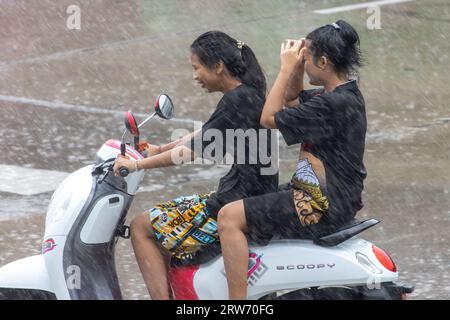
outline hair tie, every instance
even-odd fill
[[[239,50],[242,50],[242,48],[245,44],[245,43],[239,40],[237,40],[237,46]]]
[[[338,24],[334,22],[335,23],[330,24],[334,29],[339,30],[341,29],[339,25]]]

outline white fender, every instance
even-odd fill
[[[36,255],[33,256],[14,261],[0,268],[0,283],[2,288],[29,289],[43,290],[44,291],[53,292],[49,279],[43,255]]]

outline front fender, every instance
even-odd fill
[[[49,292],[53,292],[50,282],[43,255],[35,255],[12,262],[0,268],[0,288],[15,289],[28,289],[45,291]]]

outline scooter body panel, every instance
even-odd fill
[[[81,229],[80,236],[81,241],[86,244],[95,244],[106,243],[112,240],[114,232],[121,217],[124,205],[124,196],[117,194],[109,194],[98,200],[85,222],[83,228]]]
[[[92,175],[93,166],[86,166],[70,175],[58,188],[53,195],[48,211],[44,241],[44,257],[50,278],[51,288],[58,299],[116,299],[121,298],[114,262],[114,256],[115,238],[118,225],[123,222],[133,197],[125,192],[130,191],[126,182],[120,187],[114,187],[117,180],[124,180],[119,177],[114,177],[111,171],[108,177],[100,183],[99,178]],[[143,176],[143,172],[133,172],[129,176],[135,183],[137,188]],[[104,156],[117,156],[116,149],[109,147],[105,143],[101,149],[110,148],[108,155],[103,151]]]
[[[52,288],[43,255],[36,255],[14,261],[0,268],[0,288],[26,289],[40,290],[45,291],[52,292]]]
[[[65,267],[63,263],[63,257],[67,236],[52,236],[45,239],[44,244],[51,242],[52,246],[47,245],[43,252],[46,269],[49,275],[52,292],[54,292],[58,300],[70,300],[70,297],[68,289],[68,282],[70,287],[72,282],[65,280],[67,276],[73,275],[72,273],[78,271],[75,266],[70,267]],[[72,280],[76,281],[76,274],[74,274],[74,279]]]
[[[88,200],[91,193],[93,182],[93,178],[91,173],[93,165],[89,165],[78,170],[70,175],[58,186],[51,199],[47,213],[44,239],[56,236],[66,236],[70,231],[75,221]]]
[[[379,263],[371,250],[371,243],[359,238],[353,238],[335,247],[328,248],[318,246],[307,240],[277,240],[264,247],[250,246],[250,260],[248,276],[248,299],[257,299],[272,292],[322,286],[350,286],[365,285],[376,282],[387,282],[397,280],[398,274],[388,270]],[[218,257],[209,263],[202,265],[196,272],[193,278],[193,286],[199,299],[227,299],[228,293],[222,257]],[[365,255],[373,264],[377,266],[381,273],[374,273],[358,261],[356,256],[358,252]]]
[[[63,269],[73,272],[66,271],[66,282],[70,298],[75,300],[82,299],[121,299],[122,297],[116,271],[114,254],[118,233],[118,227],[122,225],[132,201],[133,196],[126,193],[126,185],[121,177],[116,177],[110,172],[106,178],[95,177],[89,199],[83,207],[67,237],[62,258]],[[75,282],[71,281],[77,271],[78,277]]]

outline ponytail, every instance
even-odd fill
[[[265,96],[267,88],[265,76],[255,55],[251,48],[244,43],[241,50],[243,64],[244,64],[246,68],[244,73],[239,76],[243,83],[254,87],[264,96]]]

